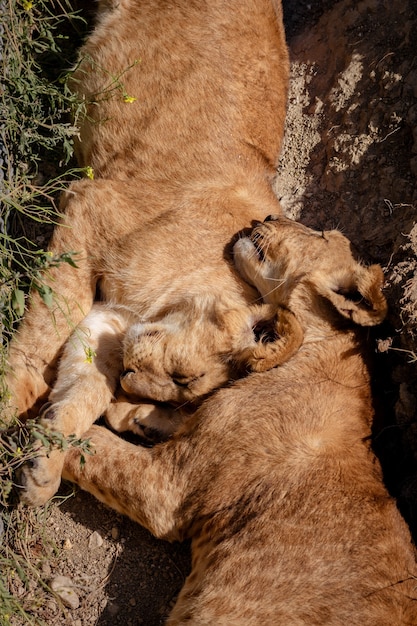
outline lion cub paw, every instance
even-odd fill
[[[108,425],[115,431],[120,433],[125,432],[131,432],[138,436],[144,445],[153,445],[168,440],[178,429],[185,419],[185,415],[181,412],[167,405],[158,405],[150,403],[132,403],[126,397],[119,396],[116,402],[112,403],[105,413],[105,418]]]
[[[46,503],[50,498],[54,496],[60,486],[62,470],[65,458],[65,454],[57,450],[50,452],[48,457],[40,449],[40,454],[26,463],[20,470],[17,478],[18,484],[20,501],[30,506],[38,506]]]
[[[60,485],[63,466],[65,458],[65,453],[61,450],[47,449],[39,440],[34,444],[35,456],[24,464],[18,472],[17,479],[20,501],[31,506],[38,506],[47,502],[57,491]],[[47,403],[43,408],[39,417],[39,422],[44,425],[49,424],[55,420],[55,412],[54,407],[51,403]]]

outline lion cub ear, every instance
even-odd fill
[[[284,307],[277,307],[265,304],[253,307],[253,312],[250,333],[245,333],[236,341],[233,352],[233,359],[250,371],[257,372],[262,372],[282,364],[288,360],[297,352],[303,341],[303,331],[298,321],[293,313]]]
[[[318,288],[319,293],[330,301],[339,312],[343,316],[362,326],[371,326],[381,323],[387,314],[387,303],[382,291],[384,278],[382,268],[378,265],[372,265],[367,268],[358,264],[354,271],[346,270],[330,277],[328,284],[324,281]]]

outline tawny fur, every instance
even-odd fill
[[[29,309],[10,350],[8,382],[13,406],[23,416],[37,414],[56,378],[57,362],[74,327],[73,347],[82,329],[77,327],[91,310],[97,289],[109,308],[106,334],[91,332],[90,343],[78,343],[79,386],[61,365],[63,385],[54,390],[55,409],[44,414],[44,423],[65,434],[81,434],[108,405],[115,389],[115,363],[121,363],[120,343],[132,322],[157,324],[171,356],[165,378],[206,378],[202,395],[236,376],[236,365],[245,366],[250,351],[257,365],[253,369],[262,369],[260,347],[251,328],[258,322],[252,306],[259,294],[239,278],[230,262],[230,246],[236,233],[280,208],[271,186],[283,133],[289,68],[280,1],[261,0],[200,1],[194,0],[124,0],[100,3],[96,27],[82,49],[72,85],[88,104],[77,148],[80,165],[92,168],[94,179],[73,183],[62,199],[63,223],[55,229],[50,248],[53,253],[76,251],[77,270],[66,264],[50,271],[46,279],[57,295],[53,315],[36,293],[32,294]],[[54,452],[39,471],[27,471],[22,496],[27,503],[40,504],[53,494],[59,483],[63,455]],[[83,379],[89,364],[95,369],[94,393],[84,394]],[[114,360],[105,359],[103,371],[91,357],[103,343]],[[66,395],[66,404],[57,406],[60,396]]]
[[[168,621],[168,625],[269,626],[347,626],[414,626],[417,622],[417,567],[409,530],[383,484],[381,469],[370,447],[370,431],[373,415],[363,327],[381,322],[387,311],[382,291],[382,270],[377,266],[363,267],[353,259],[348,241],[337,231],[318,233],[282,218],[264,223],[235,245],[235,261],[245,277],[259,288],[265,299],[275,306],[290,306],[300,321],[305,336],[301,349],[285,364],[262,374],[254,374],[214,394],[170,441],[147,450],[121,440],[103,427],[93,426],[87,433],[95,452],[82,468],[77,449],[68,454],[63,475],[111,506],[148,528],[155,536],[171,540],[192,538],[192,569]]]

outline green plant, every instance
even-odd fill
[[[4,87],[0,93],[0,176],[1,180],[0,203],[0,253],[1,257],[0,282],[0,325],[2,336],[1,373],[4,369],[7,344],[24,310],[25,295],[31,287],[35,287],[48,304],[52,296],[42,284],[42,270],[58,262],[71,262],[71,255],[58,259],[50,259],[38,242],[46,243],[53,225],[59,217],[57,198],[69,180],[79,175],[80,171],[73,167],[67,170],[73,153],[73,138],[77,131],[77,120],[84,106],[68,88],[68,70],[71,55],[68,51],[70,36],[64,32],[79,25],[81,19],[71,8],[68,2],[41,0],[35,2],[12,0],[3,0],[0,15],[4,53],[0,60]],[[64,67],[62,61],[64,47],[68,53]]]
[[[0,499],[0,507],[7,507],[9,496],[12,490],[16,473],[22,465],[36,458],[40,453],[49,455],[52,450],[57,449],[65,451],[70,447],[77,447],[82,450],[81,463],[84,464],[84,454],[89,454],[89,445],[87,440],[78,439],[74,436],[65,437],[58,432],[48,430],[36,421],[29,420],[23,425],[15,426],[0,432],[0,480],[1,484]]]
[[[81,175],[72,161],[74,137],[77,133],[77,120],[83,113],[83,105],[69,89],[67,77],[84,29],[84,22],[67,0],[0,0],[0,64],[2,76],[2,89],[0,93],[0,359],[0,414],[7,395],[4,379],[8,344],[23,313],[29,289],[35,288],[47,304],[51,304],[53,295],[43,282],[43,274],[50,267],[65,262],[75,265],[75,258],[71,252],[55,257],[45,251],[53,226],[59,218],[58,197],[69,181]],[[27,423],[24,428],[13,427],[2,432],[0,438],[0,625],[43,624],[49,622],[38,606],[46,585],[40,573],[40,568],[45,559],[53,558],[57,548],[44,539],[43,530],[48,507],[33,511],[12,505],[16,472],[22,464],[37,456],[40,443],[48,450],[74,445],[79,446],[86,452],[88,447],[85,442],[49,433],[36,424]]]

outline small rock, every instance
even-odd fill
[[[75,591],[73,583],[71,579],[65,576],[59,575],[50,581],[50,587],[57,595],[60,598],[64,605],[71,609],[77,609],[79,606],[79,597]]]
[[[111,532],[111,536],[113,540],[117,540],[119,538],[120,534],[119,528],[115,526],[116,527],[112,527]]]
[[[120,608],[118,604],[110,602],[107,606],[108,613],[112,616],[115,616],[120,610]]]
[[[88,546],[90,550],[93,550],[103,545],[103,539],[100,534],[96,531],[95,531],[90,535]]]
[[[70,540],[68,538],[64,540],[63,545],[63,549],[66,550],[70,550],[74,547],[73,546]]]
[[[377,352],[380,353],[385,353],[389,351],[392,347],[393,340],[392,336],[384,339],[377,339],[376,343],[377,345]]]
[[[52,600],[48,600],[50,601],[47,601],[45,606],[48,611],[54,615],[58,612],[58,608],[57,603]]]
[[[44,562],[42,565],[42,573],[45,577],[46,578],[50,577],[52,572],[50,564],[48,562]]]

